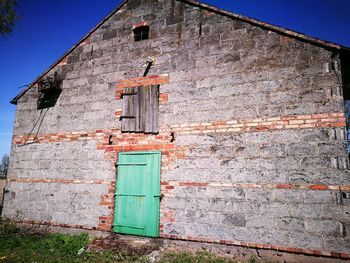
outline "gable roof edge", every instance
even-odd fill
[[[114,9],[105,17],[91,30],[85,35],[72,47],[68,50],[57,60],[51,65],[41,74],[33,81],[20,93],[14,98],[9,102],[12,104],[17,105],[17,101],[24,95],[42,78],[50,71],[56,66],[67,56],[71,53],[85,41],[89,37],[98,29],[111,17],[123,7],[129,0],[123,0],[123,2],[118,6]]]
[[[203,8],[209,11],[235,18],[247,23],[277,32],[309,42],[318,45],[326,47],[333,49],[345,49],[350,50],[350,48],[334,43],[309,36],[303,33],[300,33],[296,31],[288,29],[268,23],[255,19],[241,15],[228,11],[222,9],[208,4],[202,3],[196,0],[177,0],[191,5]]]

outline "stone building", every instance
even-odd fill
[[[17,106],[12,148],[3,215],[19,222],[46,225],[59,228],[93,230],[190,241],[293,253],[337,259],[348,259],[350,255],[350,180],[344,109],[344,100],[349,98],[350,78],[349,49],[206,5],[193,0],[129,0],[124,2],[12,101]]]

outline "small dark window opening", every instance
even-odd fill
[[[345,199],[350,199],[350,192],[342,192],[342,198]]]
[[[62,91],[61,87],[62,83],[62,80],[55,74],[56,75],[52,78],[47,78],[43,80],[41,80],[38,84],[38,91],[40,94],[39,98],[37,102],[37,109],[43,109],[53,107],[55,106],[58,99]]]
[[[134,29],[133,30],[134,35],[134,39],[137,43],[137,41],[141,41],[144,40],[149,39],[149,26],[142,26],[138,27]]]

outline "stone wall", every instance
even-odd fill
[[[342,224],[348,222],[349,205],[340,205],[340,192],[316,187],[303,190],[300,186],[308,186],[316,184],[335,185],[349,184],[348,179],[342,177],[342,172],[332,167],[330,155],[333,148],[338,148],[344,152],[343,145],[329,138],[326,130],[306,130],[302,131],[289,131],[235,135],[230,134],[193,136],[182,136],[178,138],[182,142],[205,141],[205,145],[195,146],[185,153],[187,158],[175,162],[175,168],[164,177],[174,185],[173,196],[166,200],[166,206],[174,211],[174,223],[165,224],[165,233],[171,235],[224,240],[237,240],[249,243],[253,241],[264,244],[285,245],[302,248],[309,247],[317,248],[321,247],[329,251],[341,250],[347,252],[349,243],[347,237],[341,237]],[[310,154],[325,150],[325,152],[316,157]],[[183,184],[184,181],[200,182],[200,184]],[[305,141],[308,136],[314,139]],[[318,141],[321,134],[322,142]],[[300,147],[300,140],[304,143]],[[324,147],[330,147],[326,151]]]
[[[6,196],[5,215],[29,222],[40,222],[59,226],[110,231],[113,218],[116,155],[121,151],[158,150],[162,151],[162,192],[165,196],[161,204],[161,237],[271,249],[283,251],[347,258],[350,250],[349,237],[350,222],[348,215],[350,207],[346,194],[350,189],[342,91],[339,68],[331,69],[327,66],[340,58],[337,51],[313,44],[175,0],[130,0],[48,73],[57,72],[64,77],[62,93],[55,107],[40,111],[36,109],[37,91],[33,88],[18,101],[9,174],[9,192]],[[121,134],[119,118],[123,104],[119,94],[123,88],[141,83],[161,84],[160,135]],[[150,25],[150,39],[138,42],[133,41],[132,26],[144,20]],[[154,57],[156,61],[147,78],[142,78],[147,57]]]

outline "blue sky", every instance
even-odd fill
[[[19,0],[18,12],[20,19],[13,33],[6,37],[0,37],[0,83],[2,93],[0,97],[0,158],[5,152],[9,154],[15,107],[8,102],[20,92],[19,87],[30,83],[67,50],[72,46],[107,14],[121,2],[120,0],[62,0],[58,1],[38,0],[27,1]],[[204,2],[230,11],[294,30],[313,36],[350,47],[350,36],[349,32],[350,20],[350,1],[346,0],[228,0],[202,0]]]

